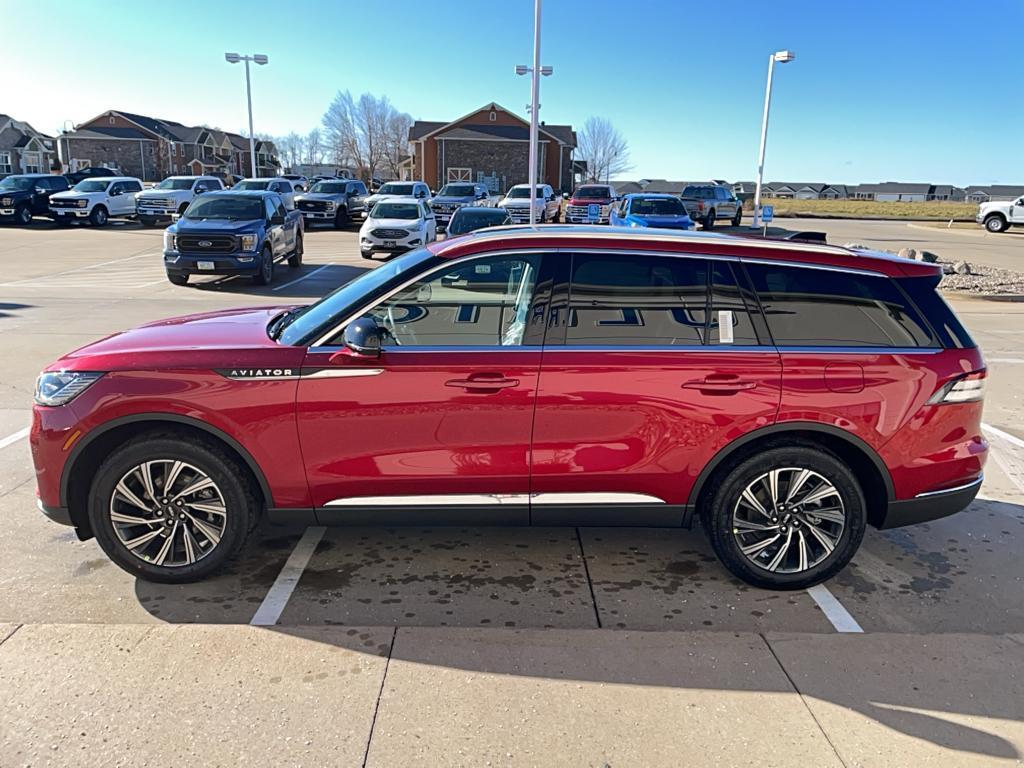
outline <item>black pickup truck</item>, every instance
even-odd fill
[[[276,263],[287,261],[289,267],[298,268],[302,263],[304,229],[302,215],[296,210],[287,211],[281,196],[274,192],[225,190],[207,193],[195,198],[178,221],[166,229],[164,237],[164,262],[169,281],[177,285],[185,285],[191,275],[250,275],[258,286],[272,282]]]
[[[12,220],[19,225],[29,225],[35,215],[49,215],[49,199],[51,194],[69,189],[68,181],[64,176],[41,174],[19,174],[5,177],[0,182],[0,221]]]

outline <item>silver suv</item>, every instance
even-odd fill
[[[725,220],[735,227],[740,226],[742,215],[742,203],[727,187],[713,184],[705,185],[688,185],[682,190],[680,197],[691,219],[702,224],[703,229],[708,230],[712,229],[717,221]]]

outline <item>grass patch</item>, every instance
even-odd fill
[[[948,221],[952,219],[973,221],[978,208],[977,204],[971,203],[937,202],[897,202],[858,200],[798,200],[765,198],[765,204],[774,204],[774,216],[779,217],[813,217],[818,216],[848,218],[882,218]]]

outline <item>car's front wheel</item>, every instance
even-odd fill
[[[742,220],[742,209],[740,206],[736,211],[736,212],[730,224],[734,227],[740,227]]]
[[[1008,229],[1008,224],[1002,216],[998,215],[992,215],[985,219],[984,224],[986,230],[992,233],[1000,233]]]
[[[31,224],[33,217],[31,209],[28,205],[23,205],[16,210],[15,215],[15,219],[18,225],[25,226]]]
[[[706,215],[703,221],[703,230],[713,230],[716,220],[716,213],[712,208]]]
[[[89,216],[90,223],[94,226],[101,227],[105,226],[108,220],[108,213],[105,207],[101,205],[97,205],[93,209]]]
[[[109,557],[124,570],[147,581],[174,583],[192,582],[213,574],[241,550],[258,519],[259,503],[242,467],[218,446],[169,434],[154,433],[134,438],[113,452],[99,468],[93,481],[89,501],[89,520],[98,542]]]
[[[272,282],[274,274],[274,263],[271,248],[267,247],[262,250],[259,270],[253,278],[256,285],[264,286],[268,285]]]
[[[701,512],[702,524],[719,559],[734,575],[755,586],[772,589],[803,589],[831,578],[847,565],[859,547],[865,531],[867,507],[859,484],[846,465],[833,455],[816,447],[797,444],[766,449],[728,469],[713,485],[709,504]]]
[[[302,234],[296,236],[296,245],[292,253],[288,259],[288,266],[291,268],[297,268],[301,267],[303,259],[304,248]]]
[[[339,229],[348,225],[350,221],[350,217],[347,208],[342,207],[337,210],[333,224],[335,229]]]
[[[171,283],[178,286],[184,286],[188,284],[189,280],[189,274],[173,273],[167,273],[168,278]]]

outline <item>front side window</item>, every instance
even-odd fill
[[[748,264],[747,268],[763,309],[775,343],[780,346],[807,346],[930,347],[935,345],[927,326],[905,296],[889,277],[803,267],[759,264]]]
[[[80,192],[102,192],[107,190],[109,182],[102,180],[85,180],[75,185],[74,190]]]
[[[540,256],[496,256],[471,260],[439,271],[404,288],[369,311],[366,316],[373,318],[384,332],[384,347],[437,346],[518,346],[522,344],[530,304],[532,300],[540,261]]]
[[[569,345],[600,346],[652,346],[703,345],[707,329],[708,265],[704,259],[609,254],[605,255],[581,255],[574,258],[565,344]]]
[[[408,196],[414,194],[414,185],[410,184],[394,183],[386,183],[378,190],[378,194],[385,195],[391,195]]]
[[[154,189],[161,190],[188,190],[192,188],[193,182],[191,179],[184,179],[166,178],[155,186]]]

